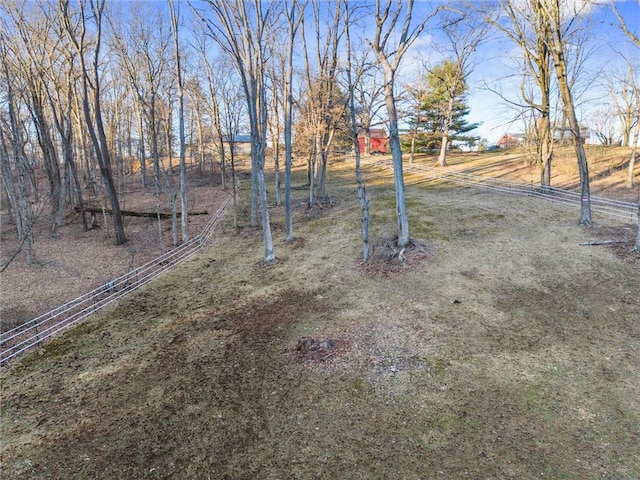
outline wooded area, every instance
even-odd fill
[[[370,131],[383,126],[388,133],[388,146],[394,162],[399,247],[407,246],[411,238],[404,197],[403,152],[426,148],[439,149],[438,164],[445,168],[448,149],[463,143],[484,146],[467,121],[470,75],[477,66],[474,56],[491,35],[502,34],[520,50],[521,90],[510,97],[498,92],[504,102],[518,108],[514,118],[527,119],[526,138],[537,148],[541,185],[549,187],[556,131],[568,132],[575,147],[583,203],[579,222],[591,225],[589,174],[584,147],[584,127],[576,112],[581,79],[595,74],[587,70],[585,58],[597,8],[610,8],[619,24],[599,27],[622,30],[630,42],[623,54],[627,70],[604,72],[615,115],[607,127],[593,123],[601,140],[634,147],[628,166],[627,187],[632,188],[640,114],[637,74],[638,35],[614,4],[604,7],[593,2],[541,1],[448,2],[431,6],[411,0],[359,2],[300,0],[269,2],[250,0],[109,3],[104,0],[21,1],[0,4],[0,150],[3,205],[14,225],[28,264],[34,261],[33,224],[43,211],[48,211],[52,234],[67,221],[67,213],[76,211],[84,229],[90,229],[88,202],[110,211],[117,245],[127,241],[120,188],[122,180],[135,175],[153,197],[158,220],[170,213],[173,246],[189,239],[186,170],[190,164],[203,176],[219,173],[223,189],[236,186],[237,140],[246,131],[251,144],[249,225],[262,227],[265,262],[276,260],[269,217],[269,190],[264,179],[266,167],[275,171],[274,201],[287,211],[285,234],[289,242],[295,239],[291,203],[291,166],[294,156],[307,162],[309,209],[328,201],[328,156],[334,152],[358,151],[358,136],[363,134],[370,155]],[[435,33],[415,81],[401,77],[408,53],[418,40]],[[357,173],[364,225],[369,217],[364,180]],[[369,238],[363,228],[364,258]],[[47,188],[37,181],[42,174]]]
[[[120,215],[127,216],[145,218],[158,218],[163,219],[172,218],[172,213],[156,212],[149,212],[135,211],[120,209]],[[84,212],[113,215],[113,211],[106,208],[86,206],[84,208]],[[209,213],[206,209],[202,211],[192,211],[187,213],[187,215],[206,215]],[[75,209],[78,212],[83,212],[79,207]],[[182,212],[177,212],[177,216],[181,216]]]
[[[148,0],[0,0],[0,224],[2,237],[0,478],[378,479],[632,479],[640,472],[638,445],[640,418],[640,293],[640,210],[636,153],[640,134],[640,38],[636,6],[607,0]],[[486,94],[483,115],[502,110],[500,141],[492,143],[478,135],[484,119],[471,118],[473,95]],[[372,146],[373,134],[384,132],[385,150]]]

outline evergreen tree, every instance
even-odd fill
[[[424,88],[415,90],[413,94],[416,96],[416,110],[410,121],[412,128],[421,133],[419,143],[430,149],[441,147],[443,143],[458,141],[472,142],[479,138],[468,134],[479,125],[475,123],[471,124],[465,118],[470,112],[466,102],[468,86],[462,73],[456,62],[450,60],[446,60],[436,66],[428,72]]]

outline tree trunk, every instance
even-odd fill
[[[230,155],[230,163],[231,175],[232,191],[233,213],[233,222],[234,228],[238,229],[238,219],[237,196],[237,185],[235,171],[235,162],[233,150]]]
[[[117,245],[125,244],[126,239],[117,193],[113,182],[111,161],[102,118],[101,103],[100,74],[99,70],[102,14],[105,2],[101,1],[92,5],[92,12],[96,25],[95,40],[91,78],[85,62],[84,37],[86,33],[86,23],[85,12],[81,9],[81,20],[82,36],[80,44],[75,36],[76,33],[67,21],[67,32],[71,40],[77,48],[82,72],[82,105],[88,131],[92,142],[103,181],[104,187],[110,202],[113,213],[113,221],[116,240]],[[93,93],[92,99],[89,94],[89,84],[90,82]],[[90,102],[92,101],[93,116],[91,111]]]
[[[173,162],[173,155],[172,146],[173,148],[172,139],[172,123],[171,119],[172,115],[172,108],[170,103],[168,109],[170,113],[168,115],[165,121],[165,130],[167,151],[168,163],[169,167],[168,171],[170,175],[174,175]]]
[[[555,10],[550,13],[554,17],[551,21],[552,29],[550,41],[551,45],[551,51],[555,67],[556,76],[560,93],[564,106],[563,112],[571,132],[580,176],[581,196],[581,212],[579,225],[592,225],[592,221],[590,197],[590,191],[588,165],[580,127],[576,114],[572,93],[570,89],[564,50],[566,41],[562,37],[559,7],[556,3]]]
[[[0,175],[2,179],[4,188],[6,192],[9,203],[9,213],[13,212],[18,232],[18,237],[21,237],[23,229],[22,224],[22,217],[20,207],[18,201],[18,195],[14,181],[14,177],[8,157],[8,147],[5,142],[3,132],[3,131],[0,127]]]
[[[160,173],[160,158],[158,140],[158,127],[156,117],[155,100],[151,99],[151,104],[147,109],[147,118],[151,147],[151,153],[153,166],[154,178],[155,195],[159,196],[161,192]]]
[[[18,117],[9,70],[7,64],[3,61],[3,72],[6,80],[6,96],[9,120],[9,124],[12,136],[11,141],[14,159],[16,165],[18,185],[17,197],[16,222],[19,240],[23,241],[26,248],[26,256],[27,264],[30,265],[34,262],[33,247],[32,214],[28,198],[26,183],[28,174],[27,169],[30,168],[27,163],[24,153],[24,143],[22,137],[22,125],[19,124]],[[2,45],[0,45],[0,53],[3,53],[3,59],[5,59],[4,51]],[[12,174],[9,170],[8,174]]]
[[[372,155],[371,142],[371,129],[369,125],[367,125],[364,129],[364,135],[365,151],[368,156]]]
[[[354,91],[351,70],[351,45],[349,31],[349,8],[347,7],[344,31],[345,31],[347,56],[347,76],[349,97],[349,109],[353,142],[354,144],[355,166],[356,179],[358,196],[362,212],[361,235],[363,250],[363,262],[368,262],[370,256],[369,233],[370,222],[369,207],[369,203],[366,193],[366,187],[362,177],[360,165],[360,153],[357,122],[355,110]]]
[[[637,125],[636,125],[632,147],[632,151],[627,172],[626,182],[625,186],[629,189],[633,188],[634,170],[635,163],[637,154],[638,143],[640,135],[640,119],[638,119]]]
[[[72,159],[68,162],[71,173],[72,180],[74,183],[78,204],[80,208],[82,222],[84,231],[88,231],[89,227],[86,216],[86,211],[83,199],[82,191],[80,183],[78,178],[77,169],[74,161]]]
[[[448,166],[447,162],[446,161],[446,155],[449,139],[449,132],[447,129],[443,134],[441,144],[440,155],[439,153],[438,164],[439,166],[444,167]]]
[[[37,90],[38,86],[34,84],[35,79],[31,79],[29,87],[31,95],[31,105],[29,105],[29,110],[35,129],[38,142],[43,155],[43,162],[49,185],[49,196],[51,211],[50,215],[51,221],[51,230],[54,234],[58,225],[58,219],[62,219],[61,226],[64,222],[64,200],[63,203],[63,216],[59,215],[61,187],[61,176],[54,145],[50,133],[50,128],[45,117],[43,99]]]
[[[140,165],[142,185],[143,189],[147,187],[147,173],[146,168],[145,147],[144,124],[144,118],[142,106],[139,101],[137,110],[138,116],[138,124],[139,146],[138,152]]]
[[[274,187],[275,191],[276,205],[280,206],[282,202],[281,195],[281,183],[280,160],[280,134],[281,132],[279,106],[281,100],[277,97],[279,93],[276,86],[274,86],[274,92],[272,100],[272,107],[273,111],[271,117],[272,117],[269,123],[272,141],[272,148],[274,163]]]
[[[297,29],[300,23],[300,16],[296,17],[296,3],[291,4],[291,10],[287,12],[287,19],[289,23],[288,49],[287,53],[286,68],[284,83],[284,133],[285,155],[285,238],[286,242],[291,242],[295,239],[293,225],[291,193],[292,147],[293,100],[292,91],[293,61],[293,54],[295,37]]]
[[[389,121],[389,146],[391,151],[393,164],[398,232],[398,247],[402,248],[407,246],[410,239],[408,217],[406,209],[405,188],[403,174],[403,163],[398,126],[398,119],[393,88],[393,72],[385,64],[385,98]]]
[[[204,177],[205,161],[206,161],[204,139],[204,129],[201,114],[199,101],[195,109],[195,114],[197,123],[198,135],[198,150],[199,154],[198,159],[198,172],[200,177]]]
[[[315,177],[316,165],[319,145],[319,141],[316,137],[316,141],[314,145],[312,155],[310,156],[309,171],[308,175],[309,191],[309,208],[313,208],[315,201]]]
[[[179,156],[179,180],[180,188],[181,218],[181,232],[182,242],[189,241],[188,224],[187,197],[186,172],[186,156],[184,110],[184,92],[179,45],[178,19],[175,10],[174,1],[170,0],[169,4],[170,8],[174,39],[176,66],[176,73],[178,84],[178,109],[179,131],[179,145],[180,149]],[[200,134],[200,146],[202,154],[202,163],[204,163],[204,141],[201,123],[199,126]]]
[[[410,156],[410,163],[414,163],[415,157],[415,143],[416,139],[415,136],[415,132],[411,139]]]
[[[637,252],[640,251],[640,195],[638,201],[639,202],[638,209],[638,226],[636,239],[633,250]]]
[[[554,154],[553,149],[553,142],[550,119],[548,113],[543,113],[540,119],[540,127],[538,130],[538,139],[537,146],[538,160],[540,167],[541,176],[540,183],[543,190],[548,189],[551,185],[551,167]]]

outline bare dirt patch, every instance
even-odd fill
[[[411,234],[427,240],[433,255],[425,262],[392,276],[371,276],[355,266],[359,253],[359,206],[349,182],[334,178],[335,207],[295,221],[297,241],[291,244],[276,236],[277,263],[261,265],[262,244],[245,228],[238,234],[227,220],[208,249],[135,294],[5,369],[2,375],[2,477],[27,478],[515,478],[635,478],[638,471],[639,412],[640,270],[605,248],[580,246],[594,234],[575,225],[577,211],[531,198],[506,197],[475,189],[408,187]],[[395,218],[389,184],[371,188],[372,232],[394,232]],[[312,339],[309,349],[299,349],[301,339]],[[625,225],[611,221],[606,227],[616,229]]]

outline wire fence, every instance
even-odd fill
[[[149,262],[129,272],[111,280],[79,297],[38,316],[18,326],[0,334],[0,365],[38,345],[87,318],[88,316],[147,284],[165,272],[195,255],[206,243],[232,203],[233,196],[229,194],[198,235]]]
[[[232,196],[229,195],[205,226],[201,233],[190,240],[149,262],[94,289],[27,322],[0,334],[0,365],[49,339],[85,319],[90,315],[150,282],[165,272],[196,254],[206,243],[232,203]],[[502,180],[453,171],[416,164],[404,164],[404,172],[414,175],[407,177],[406,184],[415,185],[441,182],[490,190],[502,193],[539,198],[558,203],[574,206],[580,206],[581,198],[579,193],[562,189]],[[591,195],[592,212],[633,221],[638,211],[638,203],[619,201]],[[383,160],[368,167],[369,169],[380,168],[376,176],[391,176],[390,168],[391,160]]]
[[[414,174],[415,178],[408,176],[405,183],[414,185],[444,182],[459,185],[486,189],[502,193],[539,198],[557,203],[581,207],[581,196],[578,192],[552,187],[545,187],[532,183],[528,184],[474,175],[467,173],[450,171],[443,168],[438,168],[417,164],[404,164],[403,171],[410,174]],[[600,214],[632,221],[637,218],[638,210],[638,203],[620,201],[592,195],[590,199],[592,211]],[[390,159],[375,163],[371,167],[385,168],[385,175],[393,175],[386,172],[391,165]]]

